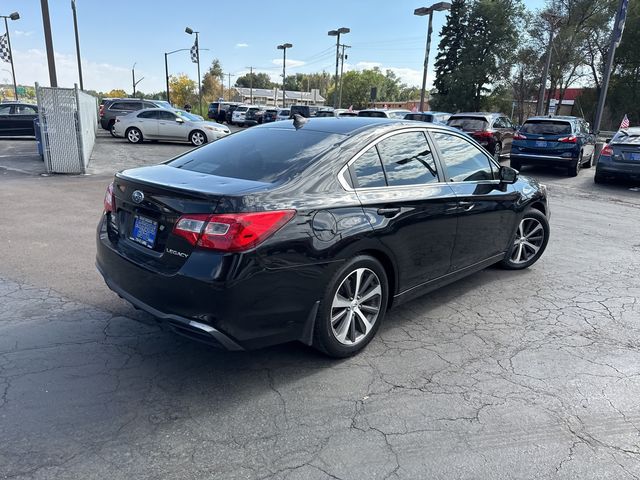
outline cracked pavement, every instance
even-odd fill
[[[296,343],[243,354],[218,351],[159,329],[152,320],[117,298],[101,282],[93,267],[93,235],[106,178],[13,178],[0,189],[0,369],[0,479],[347,479],[401,479],[640,478],[640,223],[640,195],[621,186],[595,187],[588,172],[581,172],[582,183],[553,173],[531,172],[549,182],[552,237],[544,257],[528,271],[512,272],[491,268],[391,311],[373,343],[357,357],[336,362]],[[30,212],[31,202],[49,202],[72,189],[55,221]],[[39,226],[47,234],[32,235]]]

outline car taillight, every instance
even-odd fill
[[[613,148],[608,144],[606,144],[601,151],[600,155],[607,156],[612,156],[614,152],[613,153]]]
[[[573,135],[571,135],[571,136],[559,138],[558,141],[558,142],[565,143],[577,143],[577,137]]]
[[[115,203],[113,191],[113,183],[110,183],[107,188],[104,199],[104,211],[107,212],[113,212],[115,208]]]
[[[191,214],[180,217],[174,228],[173,233],[186,239],[191,245],[204,248],[231,252],[247,250],[256,246],[265,240],[292,219],[295,215],[295,210],[283,210],[279,211],[223,214]]]
[[[527,137],[523,135],[518,132],[516,134],[515,132],[513,139],[516,140],[526,140],[527,138]]]
[[[100,117],[104,116],[104,105],[100,105],[99,110],[99,115]]]
[[[492,138],[493,136],[493,132],[491,131],[484,130],[480,131],[474,131],[472,135],[477,138]]]

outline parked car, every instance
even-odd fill
[[[265,111],[265,107],[258,106],[254,106],[249,108],[245,114],[245,118],[243,126],[254,126],[263,123],[263,119]]]
[[[206,121],[200,116],[183,111],[158,108],[140,110],[124,116],[116,117],[113,132],[118,137],[124,137],[131,143],[140,143],[146,140],[159,140],[189,142],[195,146],[199,146],[218,139],[230,133],[229,128],[214,122]]]
[[[640,180],[640,126],[618,131],[614,137],[604,147],[601,152],[596,165],[596,170],[594,180],[597,183],[602,183],[609,179]]]
[[[366,109],[364,110],[360,110],[357,115],[360,117],[381,118],[400,119],[404,119],[405,115],[411,111],[404,109]]]
[[[310,106],[306,105],[291,105],[289,110],[290,110],[289,118],[292,119],[296,114],[301,115],[306,118],[310,118],[312,115],[312,111]]]
[[[462,133],[442,125],[367,118],[311,118],[302,126],[289,122],[264,125],[242,131],[158,165],[135,168],[118,173],[106,191],[103,214],[97,230],[97,267],[111,290],[183,334],[236,351],[298,340],[337,358],[355,354],[371,340],[382,323],[387,309],[496,263],[507,269],[524,269],[540,259],[549,239],[546,188],[506,166],[500,166],[478,143]]]
[[[248,105],[244,104],[236,107],[232,114],[232,124],[235,125],[244,126],[245,118],[247,111],[251,108],[258,108],[254,105]]]
[[[358,116],[358,111],[350,109],[335,109],[334,112],[335,116],[340,117],[354,117]]]
[[[447,122],[447,125],[457,128],[469,134],[498,160],[510,153],[513,136],[516,129],[514,125],[506,115],[499,113],[473,112],[453,114]]]
[[[284,109],[279,109],[277,115],[276,120],[279,121],[288,120],[290,116],[290,110],[286,108],[282,108]]]
[[[237,102],[210,102],[207,115],[209,119],[215,120],[221,123],[226,119],[226,115],[231,105],[235,106],[240,104]],[[222,118],[222,113],[224,113],[225,119]]]
[[[38,117],[38,109],[37,105],[18,102],[4,103],[0,104],[0,136],[34,136],[34,119]]]
[[[449,119],[452,115],[450,113],[440,112],[434,112],[428,111],[426,112],[412,112],[405,115],[404,119],[407,120],[421,121],[425,122],[446,124]]]
[[[276,121],[277,119],[278,113],[278,109],[276,108],[267,108],[265,111],[263,118],[263,123],[267,123]]]
[[[112,136],[116,136],[113,131],[113,127],[115,123],[116,118],[120,116],[127,115],[132,112],[144,109],[157,108],[171,109],[173,108],[167,101],[151,100],[143,100],[132,98],[127,98],[123,99],[111,99],[104,102],[100,117],[100,123],[102,128],[111,132]]]
[[[514,137],[511,152],[510,165],[519,171],[523,165],[552,165],[566,167],[569,176],[576,176],[582,167],[591,168],[595,147],[595,136],[590,133],[588,124],[584,119],[571,116],[549,116],[545,117],[533,117],[526,120]]]

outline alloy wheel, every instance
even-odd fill
[[[132,129],[128,131],[127,136],[128,140],[133,143],[138,143],[140,140],[140,133],[137,129]]]
[[[199,146],[205,143],[205,139],[203,134],[200,132],[193,132],[191,136],[191,141],[194,145]]]
[[[367,268],[358,268],[345,277],[335,293],[331,309],[331,331],[338,342],[345,345],[355,345],[363,341],[370,333],[380,314],[382,298],[382,289],[380,280],[375,272]]]
[[[544,242],[545,232],[544,227],[537,219],[528,217],[522,220],[519,225],[517,230],[513,249],[510,260],[515,264],[524,264],[531,260],[540,250]]]
[[[498,162],[500,162],[501,155],[502,151],[502,147],[500,144],[496,144],[494,151],[494,159]]]

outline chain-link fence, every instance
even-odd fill
[[[36,92],[38,103],[45,165],[49,173],[85,173],[94,146],[97,127],[97,99],[81,91],[77,88],[57,88],[41,87],[36,83]]]

